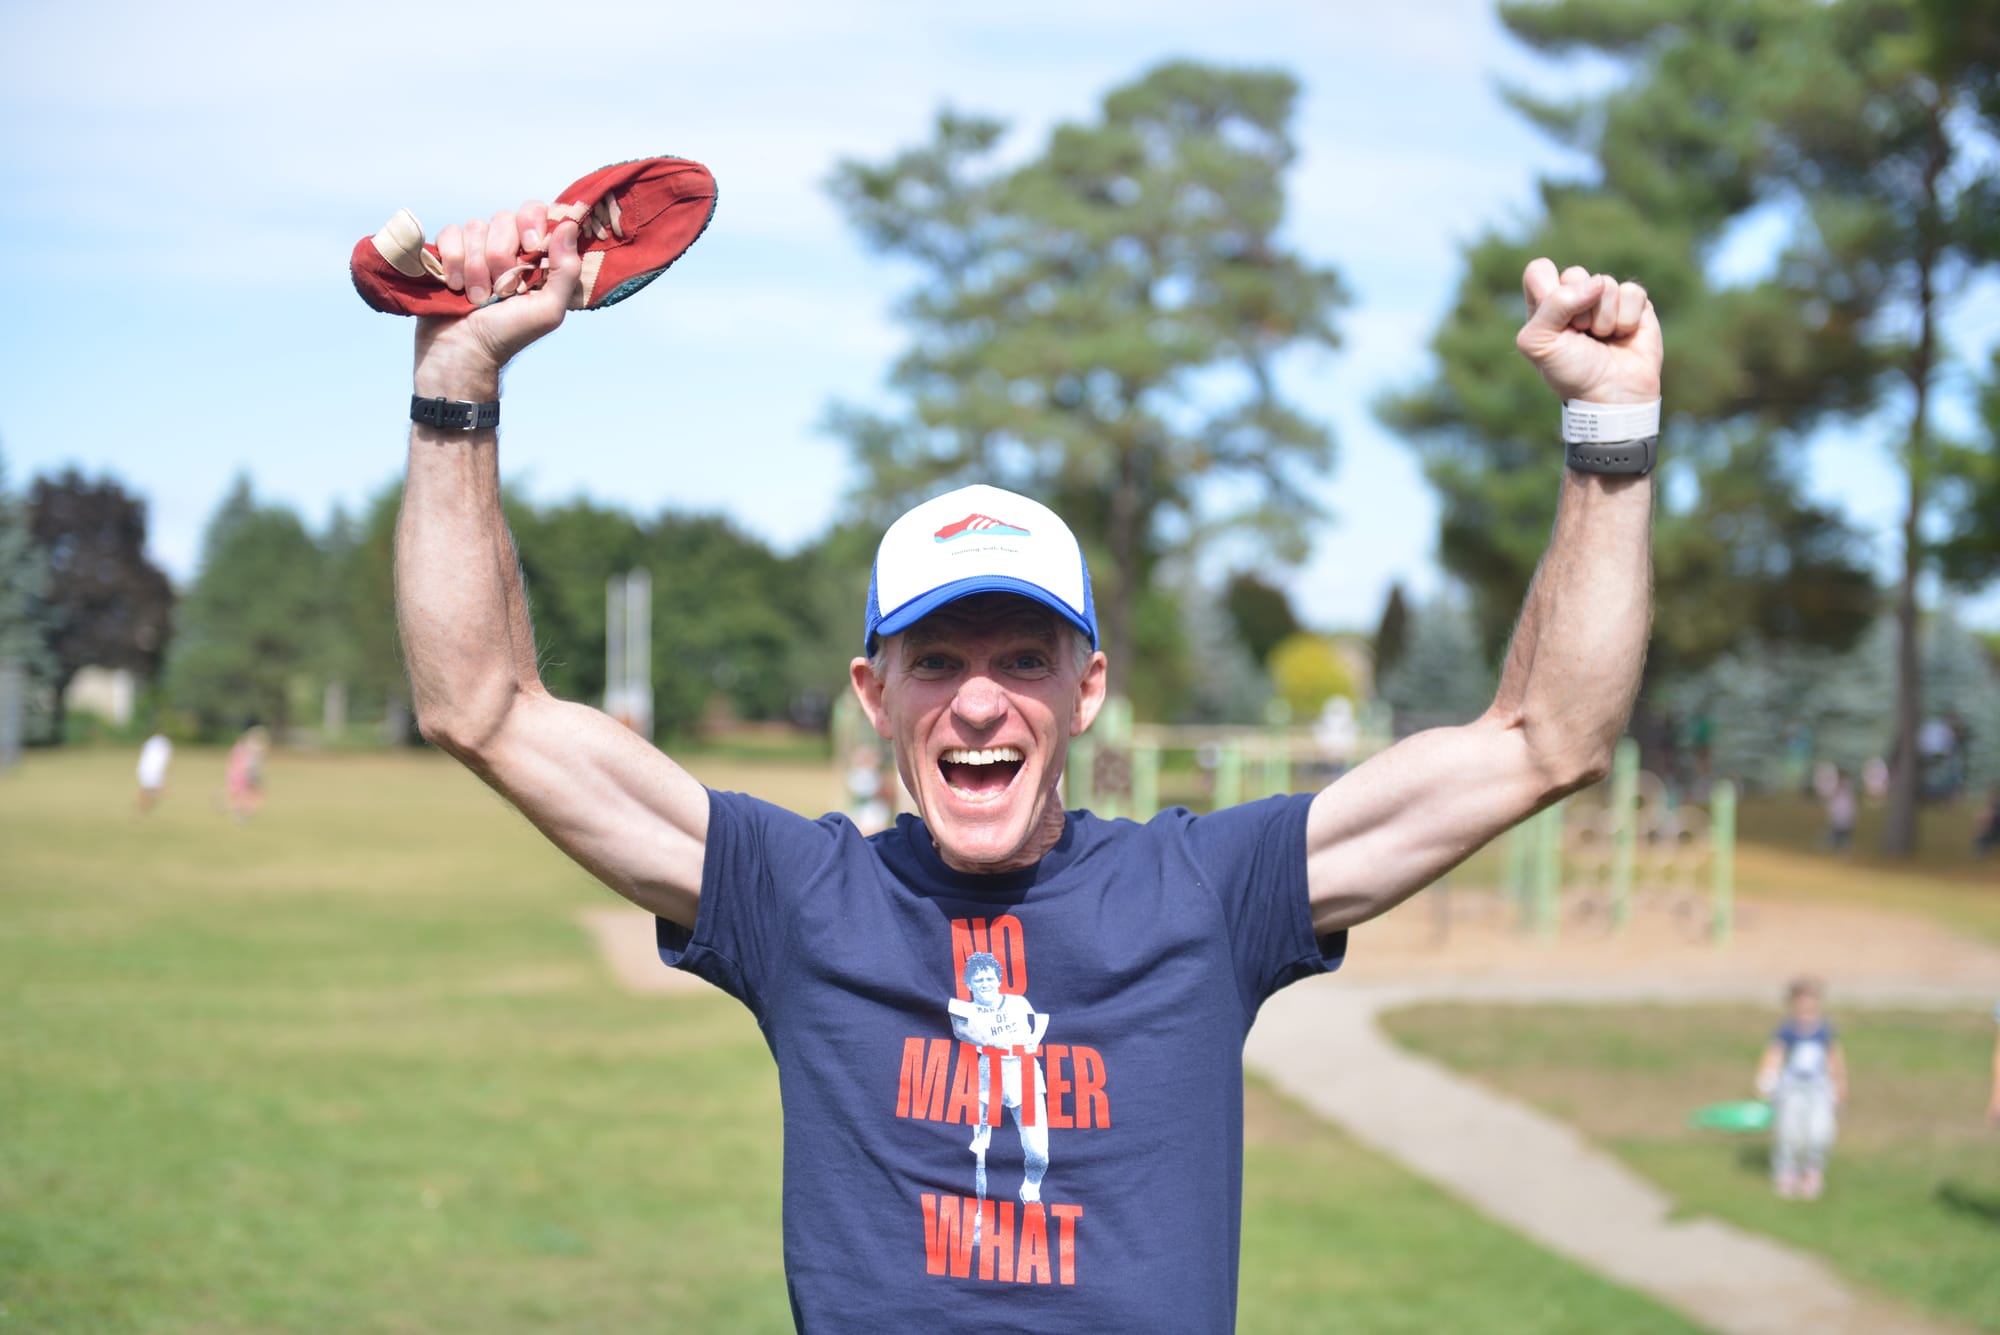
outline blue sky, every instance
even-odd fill
[[[1289,234],[1297,248],[1338,268],[1357,299],[1340,319],[1344,348],[1290,363],[1288,388],[1338,433],[1339,466],[1319,487],[1331,513],[1305,565],[1282,576],[1303,616],[1320,626],[1372,626],[1391,580],[1433,591],[1436,507],[1408,452],[1372,420],[1372,399],[1425,374],[1427,338],[1455,290],[1460,243],[1531,209],[1535,176],[1574,165],[1507,111],[1494,90],[1503,76],[1550,91],[1565,75],[1510,44],[1482,0],[1434,0],[1397,7],[1314,3],[1023,3],[981,8],[898,3],[594,4],[566,28],[559,8],[502,2],[456,10],[217,3],[166,5],[11,0],[0,12],[0,187],[10,204],[0,235],[13,259],[0,332],[0,449],[11,485],[68,464],[113,473],[150,500],[154,557],[179,581],[194,575],[202,525],[238,471],[318,527],[336,502],[356,509],[397,474],[403,448],[411,325],[363,307],[345,274],[349,248],[402,205],[435,228],[556,190],[603,162],[668,152],[705,161],[721,185],[715,224],[680,266],[636,301],[575,318],[510,372],[502,457],[508,479],[542,502],[581,494],[636,510],[721,510],[784,550],[821,532],[850,481],[842,446],[818,429],[831,400],[875,401],[903,337],[888,313],[905,275],[859,246],[821,190],[838,157],[880,158],[921,139],[944,103],[1008,119],[1013,153],[1031,153],[1057,121],[1090,116],[1103,92],[1171,56],[1285,67],[1303,82]],[[1850,439],[1816,449],[1817,484],[1876,533],[1886,560],[1900,490],[1878,447]],[[2000,319],[1973,317],[1961,338],[1979,348],[2000,337]],[[2000,593],[1967,609],[1980,623],[2000,624]]]

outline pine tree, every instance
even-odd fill
[[[53,716],[48,699],[55,679],[55,662],[48,648],[49,617],[46,602],[49,574],[46,556],[33,540],[26,503],[7,488],[4,459],[0,459],[0,668],[11,672],[22,694],[23,717],[20,721],[26,741],[49,740]],[[12,725],[0,720],[0,732]]]
[[[1156,603],[1154,644],[1143,644],[1142,599],[1158,564],[1226,531],[1287,560],[1300,556],[1314,508],[1299,480],[1331,463],[1331,437],[1282,398],[1272,368],[1287,347],[1334,344],[1333,313],[1347,300],[1335,274],[1288,249],[1278,236],[1285,210],[1284,177],[1297,155],[1288,131],[1297,85],[1283,73],[1219,69],[1185,62],[1164,65],[1107,95],[1097,121],[1059,126],[1039,155],[1015,169],[993,164],[1004,128],[991,119],[941,114],[931,143],[879,164],[843,163],[831,188],[853,225],[877,249],[916,262],[923,276],[900,309],[915,338],[893,375],[909,411],[892,419],[838,407],[832,425],[848,438],[878,519],[953,482],[985,481],[1031,493],[1065,516],[1087,547],[1116,688],[1160,651],[1157,622],[1172,606]],[[1245,507],[1222,513],[1202,484],[1220,479]]]

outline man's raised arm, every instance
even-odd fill
[[[496,427],[465,430],[418,423],[411,430],[406,488],[396,534],[397,613],[420,731],[496,788],[569,855],[629,900],[688,928],[694,925],[708,812],[706,789],[644,740],[596,709],[553,699],[541,683],[517,556],[501,510]],[[531,204],[490,221],[445,229],[436,242],[449,286],[483,302],[494,280],[546,238],[551,273],[544,287],[456,317],[419,320],[413,388],[419,398],[482,403],[498,401],[501,370],[516,353],[559,326],[580,285],[575,223],[564,223],[550,236],[543,206]]]
[[[1307,832],[1309,888],[1315,929],[1323,934],[1367,920],[1422,889],[1518,820],[1604,776],[1637,692],[1650,622],[1652,476],[1609,475],[1564,469],[1553,535],[1531,585],[1512,638],[1495,701],[1473,723],[1415,734],[1368,761],[1315,797]],[[1642,287],[1537,259],[1523,274],[1529,316],[1516,341],[1563,402],[1641,406],[1659,400],[1663,346],[1658,320]]]

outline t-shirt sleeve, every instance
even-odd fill
[[[656,939],[662,962],[698,975],[742,1001],[763,1025],[785,975],[795,915],[795,888],[808,884],[834,853],[839,834],[830,821],[815,822],[746,794],[711,791],[697,919],[692,931],[664,919],[656,919]]]
[[[1299,979],[1338,968],[1346,951],[1346,931],[1318,937],[1312,929],[1306,861],[1306,826],[1311,794],[1268,798],[1188,819],[1187,836],[1194,859],[1221,906],[1246,1012],[1253,1016],[1270,994]]]

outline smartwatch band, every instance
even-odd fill
[[[447,399],[442,397],[428,398],[413,395],[411,401],[411,418],[413,422],[442,429],[471,431],[496,427],[500,413],[500,401],[477,402]]]
[[[1656,462],[1657,434],[1610,444],[1566,443],[1566,462],[1568,467],[1576,471],[1595,474],[1641,476],[1651,472]]]

